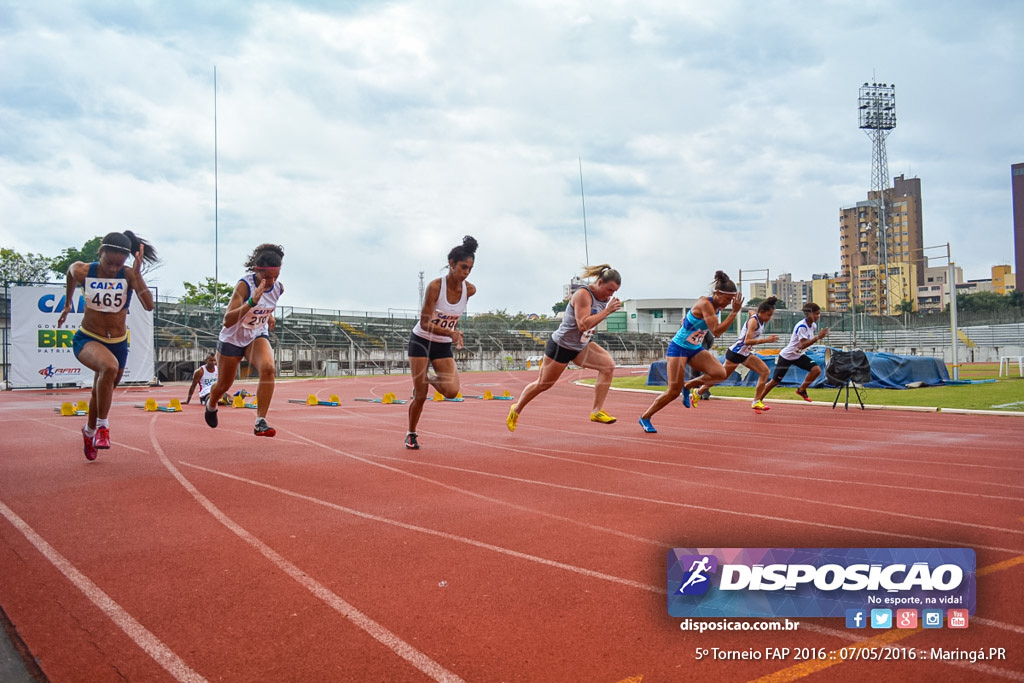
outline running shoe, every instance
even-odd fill
[[[597,422],[605,424],[610,424],[616,422],[616,418],[607,414],[605,411],[601,410],[591,414],[590,418],[592,422]]]
[[[210,410],[208,406],[204,410],[204,417],[206,424],[212,428],[216,428],[218,425],[218,419],[217,410]]]
[[[681,394],[681,399],[682,403],[685,408],[691,408],[691,392],[684,388]]]
[[[109,429],[105,427],[98,427],[93,440],[93,444],[96,449],[109,449],[110,447]]]
[[[808,402],[812,402],[807,393],[805,389],[796,389],[796,394],[800,396],[804,400]]]
[[[650,433],[657,433],[656,428],[652,424],[650,420],[640,417],[639,419],[639,423],[645,432]]]
[[[269,426],[264,418],[258,418],[254,427],[254,434],[257,436],[272,437],[276,435],[276,430]]]
[[[418,450],[420,447],[417,440],[417,433],[408,433],[405,440],[405,448],[412,450]]]
[[[690,391],[690,399],[692,408],[697,406],[702,398],[701,394],[695,389]]]
[[[517,404],[513,404],[510,408],[506,421],[506,424],[510,432],[514,432],[516,428],[519,417],[519,413],[516,410]]]
[[[711,393],[709,389],[706,388],[698,394],[702,400],[707,400],[711,398]]]
[[[84,446],[84,454],[87,460],[94,461],[97,457],[98,452],[94,444],[93,437],[86,434],[87,426],[83,426],[81,431],[82,431]]]
[[[752,409],[760,413],[769,409],[764,403],[760,401],[756,401],[751,404]]]

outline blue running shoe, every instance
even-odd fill
[[[646,433],[657,433],[656,428],[652,424],[650,420],[640,417],[638,422]]]
[[[684,388],[681,395],[681,398],[683,406],[688,409],[691,408],[691,391]]]

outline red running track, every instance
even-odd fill
[[[251,434],[254,410],[221,408],[219,429],[208,429],[195,403],[179,414],[137,411],[133,404],[185,396],[185,386],[117,390],[111,417],[112,448],[90,464],[81,454],[80,417],[59,417],[53,410],[61,401],[87,399],[87,392],[5,392],[0,399],[5,434],[0,461],[0,603],[50,681],[427,681],[722,681],[819,679],[846,680],[1024,680],[1024,627],[1019,589],[1024,583],[1024,422],[1015,417],[851,410],[776,401],[770,413],[756,415],[745,402],[714,400],[689,410],[673,404],[654,418],[659,434],[644,434],[635,420],[653,397],[635,392],[612,392],[606,409],[620,420],[608,426],[588,421],[593,390],[564,381],[527,407],[514,435],[503,424],[509,401],[428,402],[419,428],[421,451],[404,450],[406,406],[355,402],[355,397],[409,396],[408,376],[279,382],[269,419],[279,436],[261,440]],[[838,619],[803,619],[797,632],[686,632],[666,612],[666,554],[671,547],[975,547],[978,558],[978,612],[966,631],[851,631]],[[884,652],[887,645],[918,651],[1006,647],[1007,659],[981,662],[893,661],[697,660],[697,649],[823,648],[830,653],[858,645]],[[536,375],[522,372],[462,374],[463,394],[519,392]],[[289,404],[310,394],[341,396],[340,407]]]

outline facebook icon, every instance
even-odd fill
[[[866,610],[862,609],[846,609],[846,628],[866,628]]]

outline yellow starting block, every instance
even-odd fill
[[[62,402],[58,408],[55,408],[55,412],[57,412],[62,416],[80,416],[88,414],[88,405],[86,401],[78,401],[75,405],[70,402]]]
[[[232,408],[249,408],[253,409],[257,408],[257,400],[255,397],[251,403],[247,403],[244,396],[237,395],[233,397],[232,404]]]
[[[513,397],[508,390],[505,390],[502,395],[496,396],[489,390],[485,390],[484,395],[472,396],[469,398],[473,398],[485,400],[512,400]]]
[[[381,398],[356,398],[352,400],[362,402],[388,404],[406,404],[405,400],[398,399],[396,395],[392,392],[389,392],[384,394]]]
[[[135,408],[140,408],[147,412],[182,412],[182,408],[179,399],[171,399],[167,406],[160,406],[155,399],[151,398],[146,400],[144,404],[136,404]]]
[[[436,402],[448,401],[453,402],[460,402],[465,401],[460,391],[455,398],[446,398],[439,392],[435,392],[432,400]]]
[[[288,403],[301,404],[309,406],[336,406],[340,405],[340,397],[334,394],[330,396],[329,400],[323,401],[319,400],[315,394],[309,394],[305,400],[301,399],[288,399]]]

